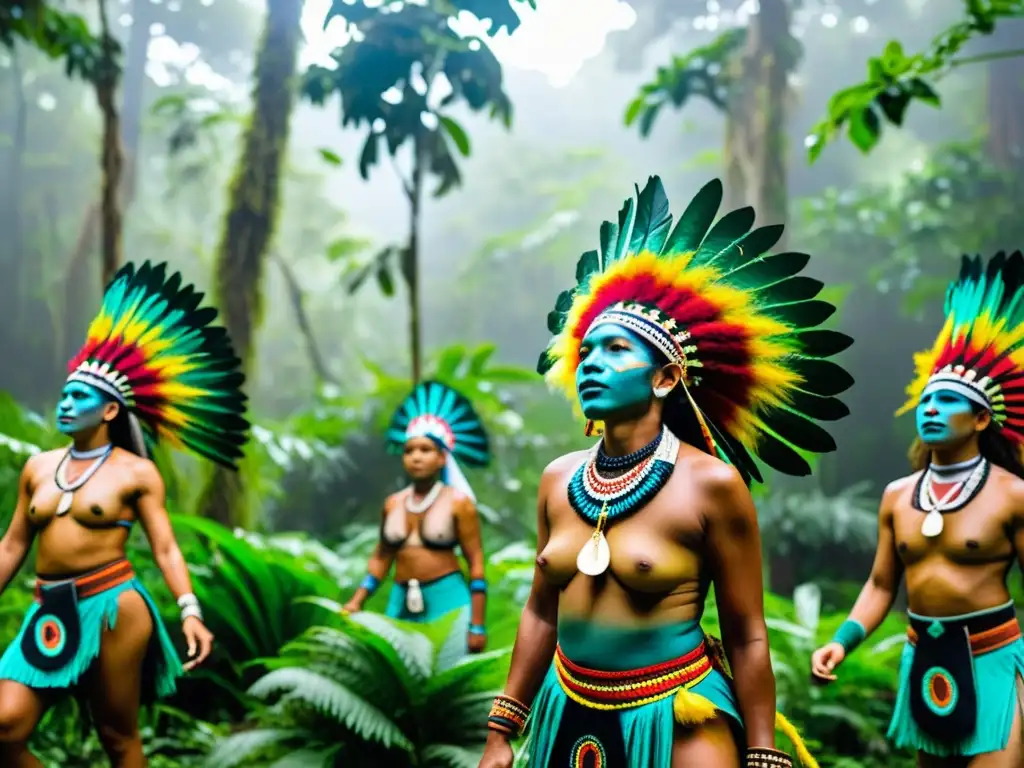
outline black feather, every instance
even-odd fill
[[[756,297],[759,304],[765,306],[790,303],[812,299],[818,295],[824,286],[821,281],[805,276],[795,276],[764,287],[759,290]]]
[[[790,369],[804,380],[800,386],[803,390],[819,396],[828,397],[838,395],[850,388],[854,382],[853,377],[844,369],[834,362],[812,358],[794,357],[789,362]]]
[[[729,282],[739,288],[753,290],[766,285],[775,283],[783,279],[797,274],[806,266],[810,259],[808,254],[792,252],[786,252],[752,260],[727,275]]]
[[[825,421],[837,421],[844,418],[850,414],[849,408],[841,401],[834,397],[824,397],[797,389],[790,392],[788,405],[791,410],[801,413],[810,418]]]
[[[837,448],[833,437],[824,429],[802,415],[783,408],[775,408],[760,414],[761,421],[776,434],[784,436],[789,443],[802,450],[817,453],[833,452]]]
[[[811,329],[792,334],[791,338],[796,340],[801,345],[803,354],[810,357],[826,358],[835,355],[849,348],[854,341],[851,337],[841,332],[824,329]]]
[[[773,435],[766,432],[761,432],[756,454],[758,458],[770,467],[784,474],[792,476],[806,476],[811,474],[811,468],[807,461],[791,447],[787,445]]]
[[[827,302],[818,299],[813,300],[762,308],[763,312],[774,317],[796,329],[814,328],[832,316],[836,310],[835,306]]]

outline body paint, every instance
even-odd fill
[[[971,400],[955,390],[937,387],[925,391],[919,401],[915,412],[918,435],[923,443],[931,445],[943,445],[956,442],[967,437],[975,431],[975,410]]]
[[[584,415],[589,419],[604,420],[610,415],[648,404],[652,397],[652,377],[659,364],[656,355],[640,336],[622,326],[614,324],[601,324],[588,333],[581,344],[581,361],[576,373],[577,392]]]
[[[70,435],[96,427],[103,421],[104,409],[110,398],[98,389],[80,381],[70,381],[64,385],[56,412],[57,429],[63,434]]]

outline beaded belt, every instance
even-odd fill
[[[127,559],[121,559],[112,563],[76,577],[57,580],[47,580],[37,579],[35,590],[35,597],[37,601],[41,600],[42,594],[42,589],[60,584],[73,583],[78,600],[91,597],[118,586],[134,578],[135,574],[131,564]]]
[[[641,669],[625,671],[604,671],[588,669],[572,662],[564,654],[560,646],[556,648],[554,664],[560,685],[569,698],[590,709],[614,710],[640,706],[669,697],[681,688],[690,688],[705,678],[713,668],[703,640],[696,649],[679,658]]]
[[[1005,647],[1023,636],[1017,619],[1013,618],[992,628],[969,635],[969,639],[972,656],[978,656]],[[907,633],[909,642],[915,646],[918,641],[918,633],[913,627],[908,627]]]

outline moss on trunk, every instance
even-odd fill
[[[242,139],[242,151],[229,193],[229,203],[217,256],[215,279],[215,291],[223,320],[247,373],[251,370],[254,334],[261,316],[261,282],[276,223],[291,115],[295,100],[295,73],[300,37],[301,0],[267,0],[268,13],[255,64],[252,114]],[[249,526],[252,521],[248,512],[242,479],[238,474],[215,467],[199,499],[199,513],[229,526]]]

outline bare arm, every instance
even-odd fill
[[[776,688],[774,675],[771,667],[763,598],[761,539],[753,500],[740,475],[730,466],[717,464],[709,473],[707,484],[709,507],[706,524],[707,541],[724,648],[732,670],[738,706],[746,731],[748,747],[775,747]]]
[[[156,467],[152,462],[144,460],[139,463],[136,473],[138,484],[138,495],[136,505],[136,513],[150,543],[154,559],[175,599],[192,592],[191,581],[187,566],[175,537],[165,506],[166,502],[166,492],[164,483]]]
[[[382,538],[379,538],[374,550],[369,559],[367,569],[368,575],[377,585],[387,576],[396,557],[396,550],[385,545]],[[360,585],[353,596],[346,605],[350,609],[358,610],[371,595],[373,590],[367,588],[365,578],[364,583]],[[381,518],[381,531],[383,531],[383,525],[389,511],[386,503]]]
[[[890,484],[883,495],[879,511],[878,543],[875,557],[870,575],[859,595],[848,618],[861,624],[867,636],[877,629],[884,620],[893,605],[903,573],[903,565],[896,550],[893,523],[893,508],[900,488],[895,484]]]
[[[551,663],[556,645],[559,589],[549,583],[540,567],[535,565],[532,587],[522,612],[511,659],[509,672],[504,693],[530,707],[540,687]],[[549,530],[546,501],[560,474],[556,461],[545,469],[539,485],[537,509],[537,553],[541,552],[548,542]],[[501,734],[491,731],[490,738],[505,738]]]
[[[8,528],[0,541],[0,594],[5,590],[22,565],[31,547],[36,532],[28,522],[28,511],[32,493],[31,482],[33,474],[32,468],[36,457],[32,456],[26,463],[20,476],[16,506]]]
[[[455,501],[454,512],[460,546],[467,563],[471,580],[485,580],[485,559],[480,532],[479,518],[473,501],[466,496]],[[485,623],[486,617],[486,592],[474,590],[472,596],[472,624],[481,628]]]

